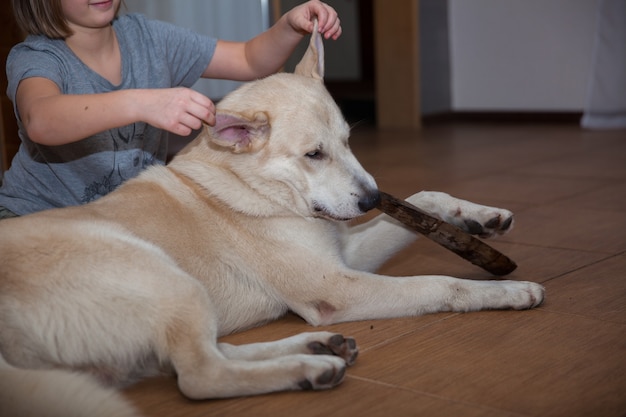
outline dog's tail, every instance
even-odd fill
[[[25,370],[12,367],[6,363],[0,354],[0,416],[23,417],[123,417],[137,417],[141,415],[117,392],[111,388],[105,388],[93,379],[86,375],[59,370]]]

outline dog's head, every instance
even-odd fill
[[[361,166],[350,150],[348,142],[350,130],[338,107],[323,84],[323,44],[316,25],[307,51],[296,69],[295,74],[278,74],[247,84],[225,97],[218,105],[216,125],[209,129],[213,149],[231,155],[221,160],[235,175],[257,194],[261,194],[270,204],[307,216],[321,217],[338,220],[351,219],[375,207],[379,198],[375,181]]]

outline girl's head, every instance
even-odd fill
[[[63,39],[71,36],[73,32],[66,18],[63,8],[63,0],[12,0],[13,9],[16,20],[20,28],[28,34],[35,35],[42,35],[51,38],[59,38]],[[115,13],[116,17],[124,0],[120,0]]]

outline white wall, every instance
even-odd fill
[[[600,0],[449,0],[449,13],[452,105],[454,111],[582,111],[588,86],[597,9]]]

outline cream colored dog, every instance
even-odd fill
[[[107,407],[124,407],[117,399],[99,400],[111,394],[64,372],[70,370],[91,374],[105,383],[122,384],[164,371],[177,374],[180,390],[189,398],[199,399],[251,395],[274,391],[329,388],[341,383],[346,367],[357,358],[355,340],[327,332],[305,333],[274,342],[236,346],[217,342],[217,337],[275,319],[292,310],[314,326],[348,321],[407,316],[444,311],[469,311],[485,309],[526,309],[540,304],[543,298],[543,287],[529,282],[464,280],[442,276],[421,276],[391,279],[370,272],[417,237],[384,214],[354,228],[340,221],[352,219],[375,207],[379,197],[375,181],[356,160],[348,146],[349,127],[323,85],[323,52],[319,36],[313,36],[309,49],[294,74],[279,74],[247,84],[223,99],[218,107],[217,126],[207,128],[166,167],[153,167],[109,195],[87,205],[49,211],[0,222],[0,408],[1,415],[21,415],[33,410],[46,398],[51,401],[40,406],[50,415],[58,404],[63,415],[98,412],[83,411],[97,402],[103,416],[114,412]],[[511,226],[511,212],[478,205],[442,194],[422,192],[408,200],[442,218],[483,234],[502,233]]]

